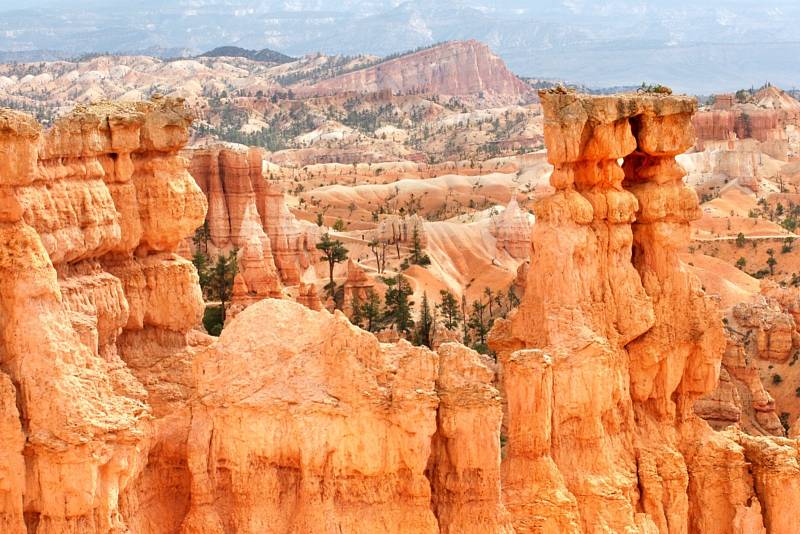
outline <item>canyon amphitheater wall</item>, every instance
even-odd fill
[[[204,305],[193,264],[174,253],[181,240],[203,223],[207,204],[178,153],[187,141],[191,117],[179,100],[155,99],[150,102],[79,107],[45,132],[29,115],[0,109],[0,415],[0,532],[68,533],[125,532],[142,508],[155,512],[188,506],[188,495],[180,495],[180,470],[186,470],[179,425],[160,424],[179,413],[192,388],[191,347],[188,332],[200,321]],[[160,495],[146,495],[147,486],[158,488]]]
[[[695,401],[715,389],[725,342],[718,310],[676,258],[688,241],[688,222],[698,215],[697,198],[684,184],[674,156],[692,145],[693,100],[683,97],[622,95],[601,97],[542,93],[554,194],[538,200],[524,302],[491,332],[500,365],[458,344],[445,342],[436,352],[401,341],[390,345],[351,325],[341,312],[314,311],[288,300],[263,299],[234,316],[216,341],[192,329],[200,320],[203,305],[193,267],[173,252],[205,220],[206,201],[179,153],[188,137],[189,118],[180,102],[164,99],[134,104],[105,104],[78,109],[45,132],[28,116],[0,110],[0,456],[0,531],[14,533],[476,533],[793,533],[800,494],[797,441],[713,430],[692,411]]]

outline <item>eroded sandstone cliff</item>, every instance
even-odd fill
[[[203,304],[194,267],[173,252],[181,240],[202,223],[207,204],[178,153],[187,140],[191,118],[180,101],[157,99],[147,103],[98,105],[78,108],[44,133],[31,117],[0,109],[0,379],[3,411],[0,415],[0,442],[3,452],[3,476],[0,485],[0,531],[45,533],[122,532],[147,503],[130,498],[124,514],[121,495],[150,476],[160,485],[167,473],[153,473],[147,455],[160,446],[161,426],[152,418],[175,412],[191,387],[187,333],[200,320]]]
[[[496,326],[489,342],[499,355],[508,407],[508,447],[504,465],[503,492],[517,532],[729,532],[791,532],[773,518],[775,501],[767,498],[751,466],[765,466],[776,443],[765,438],[744,438],[739,433],[718,434],[692,412],[693,401],[716,387],[724,341],[721,319],[715,305],[704,295],[698,281],[681,267],[677,256],[689,240],[689,222],[699,216],[697,197],[682,181],[683,172],[673,158],[694,144],[691,121],[696,103],[687,97],[643,96],[588,97],[569,93],[541,92],[549,161],[556,167],[550,181],[557,192],[536,202],[531,261],[523,303],[512,317]],[[785,467],[797,478],[797,446],[794,442]]]
[[[212,143],[193,147],[186,151],[190,158],[190,171],[207,197],[209,206],[207,219],[210,254],[226,253],[233,249],[251,248],[251,263],[255,266],[255,256],[263,256],[255,276],[268,276],[279,284],[296,285],[302,280],[306,282],[315,280],[312,266],[317,258],[316,244],[318,237],[317,225],[297,220],[287,207],[281,185],[268,180],[263,171],[263,150],[229,143]]]
[[[202,301],[194,268],[174,251],[204,221],[206,202],[179,153],[187,137],[189,118],[179,101],[159,99],[141,104],[100,105],[79,109],[44,134],[30,117],[0,110],[0,423],[0,531],[15,533],[440,533],[793,533],[797,525],[790,511],[800,506],[800,466],[797,440],[748,436],[735,429],[717,433],[693,412],[696,400],[716,388],[725,342],[718,308],[677,259],[689,238],[689,221],[698,216],[697,196],[685,186],[674,156],[692,145],[693,99],[652,95],[592,97],[554,91],[542,94],[554,193],[536,202],[525,294],[517,311],[498,323],[490,336],[500,367],[459,344],[443,343],[436,352],[401,341],[389,344],[351,325],[342,312],[315,311],[287,300],[263,299],[233,317],[217,341],[190,329],[200,321]],[[315,293],[301,283],[300,296],[319,308]],[[782,343],[778,336],[764,345],[783,358]],[[239,279],[247,292],[264,281]]]
[[[192,476],[192,507],[181,528],[183,533],[229,533],[338,532],[359,533],[510,532],[500,499],[500,407],[498,391],[492,386],[493,373],[475,352],[460,345],[445,344],[439,354],[403,341],[393,345],[379,343],[374,336],[351,325],[342,313],[316,312],[287,300],[266,299],[247,308],[228,325],[213,348],[198,358],[198,400],[193,409],[189,459]]]

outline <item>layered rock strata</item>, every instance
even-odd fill
[[[529,258],[530,250],[531,224],[527,214],[520,207],[514,195],[511,200],[503,212],[498,216],[494,222],[493,233],[497,241],[497,247],[498,251],[504,251],[514,258],[523,260]]]
[[[531,261],[523,302],[507,321],[499,321],[489,337],[501,363],[507,410],[508,445],[503,467],[503,493],[516,532],[757,532],[766,525],[774,532],[790,532],[770,519],[772,506],[748,470],[749,457],[736,435],[718,434],[693,413],[693,402],[716,387],[725,342],[720,315],[712,301],[704,295],[698,280],[683,269],[677,257],[689,241],[689,222],[700,215],[696,195],[682,183],[683,172],[673,158],[694,144],[691,121],[696,102],[688,97],[626,95],[593,97],[555,91],[541,93],[549,160],[555,167],[550,181],[556,192],[534,204],[537,224],[533,227]],[[785,468],[797,477],[796,446]],[[764,452],[773,447],[767,438],[752,438]]]
[[[216,344],[196,361],[198,372],[198,399],[192,411],[189,457],[191,473],[191,507],[180,532],[188,533],[238,532],[243,533],[320,532],[377,533],[511,533],[500,498],[500,403],[492,372],[475,352],[459,345],[445,345],[439,354],[403,341],[392,345],[379,343],[374,336],[351,325],[342,313],[315,312],[288,300],[267,299],[248,307],[227,325]]]
[[[358,303],[362,304],[366,302],[368,298],[370,290],[374,290],[375,283],[362,268],[350,259],[347,264],[346,277],[343,287],[343,304],[342,309],[348,317],[352,317],[354,309],[354,304]]]
[[[485,94],[485,98],[498,102],[514,103],[531,97],[532,90],[508,69],[501,59],[490,51],[487,45],[473,40],[444,43],[369,67],[321,81],[309,86],[296,85],[293,89],[299,94],[329,94],[350,91],[358,93],[385,91],[397,93],[411,93],[428,92],[440,95],[466,95]]]
[[[317,226],[297,220],[287,207],[280,184],[268,180],[263,171],[263,150],[227,143],[213,143],[190,148],[187,152],[191,159],[191,172],[208,199],[209,207],[207,219],[211,254],[226,253],[235,248],[242,249],[254,240],[259,240],[264,258],[258,270],[287,285],[297,285],[303,278],[306,282],[315,280],[312,267],[316,259]]]
[[[137,490],[144,479],[163,487],[167,473],[150,469],[147,455],[161,447],[161,419],[168,405],[175,411],[192,389],[187,356],[191,351],[186,333],[201,320],[203,303],[194,266],[174,253],[181,240],[202,224],[207,204],[178,153],[188,139],[189,114],[180,101],[156,98],[150,102],[85,106],[60,119],[45,133],[30,116],[0,109],[0,390],[0,448],[3,458],[0,480],[0,532],[123,532],[149,513]]]

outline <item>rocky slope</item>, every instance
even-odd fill
[[[493,54],[486,44],[473,40],[448,42],[382,62],[374,66],[337,76],[306,87],[297,87],[296,91],[303,94],[330,94],[344,91],[361,92],[374,92],[386,90],[402,94],[418,92],[450,96],[473,96],[482,93],[488,99],[513,103],[532,98],[532,89],[510,71],[499,57]]]

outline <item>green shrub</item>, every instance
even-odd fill
[[[204,312],[203,321],[204,326],[209,335],[215,336],[219,336],[222,330],[224,322],[222,311],[222,306],[218,305],[214,306],[207,306]]]

